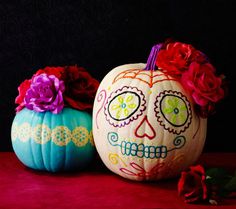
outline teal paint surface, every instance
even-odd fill
[[[51,134],[50,140],[43,144],[37,143],[33,136],[33,131],[36,126],[41,125],[46,125],[51,131],[60,126],[62,126],[69,129],[71,133],[75,128],[80,127],[84,127],[91,135],[92,123],[92,119],[91,115],[86,112],[80,111],[74,109],[68,108],[64,108],[60,114],[53,114],[50,112],[39,113],[25,108],[18,113],[17,113],[13,121],[12,128],[12,136],[15,134],[15,138],[12,137],[12,142],[13,148],[15,153],[21,162],[27,166],[34,169],[41,170],[46,170],[52,172],[79,169],[86,167],[92,160],[94,155],[95,149],[94,145],[90,141],[91,136],[85,145],[81,146],[77,146],[73,141],[71,136],[69,141],[66,145],[60,146],[52,141],[52,134],[49,130],[49,134]],[[20,140],[20,136],[22,131],[20,128],[23,124],[30,124],[30,131],[26,132],[30,135],[27,140]],[[15,131],[16,133],[13,133],[13,127],[18,127]]]

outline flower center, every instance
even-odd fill
[[[121,108],[124,108],[122,109],[126,108],[126,104],[124,103],[122,103],[121,106]]]
[[[174,108],[173,112],[176,114],[180,113],[179,112],[179,109],[178,108]]]

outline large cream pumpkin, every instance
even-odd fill
[[[128,64],[117,67],[108,73],[102,81],[97,92],[94,104],[93,115],[93,134],[96,147],[101,159],[108,168],[115,173],[126,178],[134,180],[155,180],[173,177],[177,175],[184,169],[195,162],[201,153],[205,142],[207,121],[196,114],[193,107],[193,103],[191,98],[178,81],[158,70],[145,70],[146,64],[139,63],[137,64]]]

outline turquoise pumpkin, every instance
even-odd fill
[[[92,122],[91,115],[86,112],[77,110],[70,108],[64,108],[60,114],[53,114],[49,111],[42,113],[36,112],[25,108],[18,113],[17,113],[13,121],[11,132],[11,135],[13,148],[17,156],[22,163],[31,168],[39,170],[46,170],[52,172],[79,169],[86,167],[90,163],[94,156],[95,150],[92,134]]]

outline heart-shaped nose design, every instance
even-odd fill
[[[147,117],[147,114],[142,120],[135,130],[135,136],[141,138],[147,137],[147,138],[151,140],[155,138],[156,137],[156,133],[155,130],[150,123]]]

